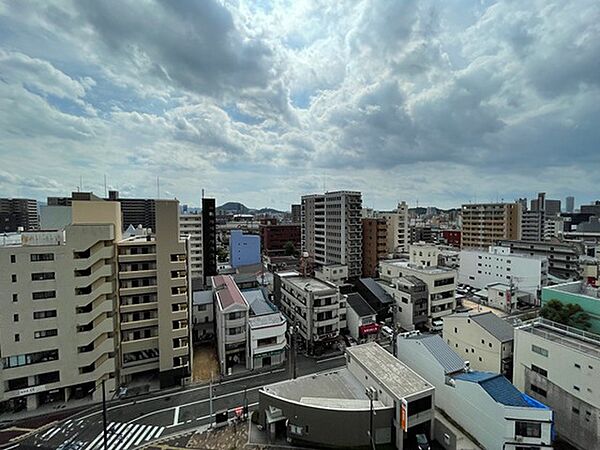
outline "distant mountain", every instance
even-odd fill
[[[247,207],[243,204],[238,202],[228,202],[218,207],[217,208],[217,213],[220,214],[278,214],[282,214],[286,211],[281,211],[271,208],[252,209]]]

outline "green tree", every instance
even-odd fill
[[[284,251],[286,256],[295,256],[297,253],[294,243],[291,241],[289,241],[285,243],[284,247]]]
[[[543,318],[569,326],[580,329],[587,330],[591,327],[590,316],[582,309],[580,305],[570,303],[568,304],[564,304],[557,300],[553,299],[543,306],[540,312],[540,314]]]

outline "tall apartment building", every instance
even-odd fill
[[[37,201],[32,199],[16,198],[0,198],[0,232],[15,232],[19,230],[28,231],[38,230],[40,225],[40,221]]]
[[[311,354],[315,352],[316,347],[323,348],[335,342],[340,333],[340,329],[344,327],[341,324],[346,322],[346,303],[340,294],[339,288],[331,283],[315,279],[292,274],[280,278],[279,294],[281,310],[287,317],[291,326],[297,326],[297,336],[301,345]]]
[[[8,402],[8,407],[34,409],[45,403],[85,397],[105,379],[109,390],[129,382],[138,375],[158,374],[161,386],[175,385],[189,375],[190,353],[188,323],[189,302],[187,292],[187,243],[178,239],[178,206],[176,201],[157,201],[157,230],[154,235],[138,229],[135,235],[123,237],[119,202],[91,201],[72,201],[72,222],[62,230],[22,233],[17,243],[0,247],[0,297],[6,313],[0,316],[0,345],[4,359],[0,374],[0,402]],[[92,395],[97,399],[100,392],[96,391]]]
[[[361,224],[362,199],[360,192],[350,191],[336,191],[323,194],[306,195],[302,197],[302,234],[301,239],[302,251],[307,252],[317,266],[332,264],[342,264],[348,266],[348,274],[350,278],[359,278],[362,269]]]
[[[566,197],[566,206],[565,211],[570,213],[574,212],[575,200],[573,196],[570,196]]]
[[[377,217],[381,217],[385,219],[387,224],[387,253],[394,255],[407,252],[410,241],[410,238],[408,222],[408,207],[405,201],[398,203],[396,210],[385,212],[381,212],[377,213]]]
[[[378,261],[385,258],[387,253],[387,228],[386,219],[382,218],[362,218],[362,277],[375,277],[378,265]]]
[[[600,439],[600,378],[597,371],[600,366],[600,335],[575,329],[540,318],[515,327],[514,346],[514,383],[516,387],[552,408],[555,418],[555,430],[559,438],[582,450],[596,447]]]
[[[189,235],[190,243],[190,268],[189,275],[192,280],[201,279],[203,284],[204,277],[203,264],[204,257],[203,254],[203,230],[202,226],[203,222],[201,213],[188,213],[184,214],[180,214],[180,236],[186,239]]]
[[[300,224],[301,222],[301,212],[302,208],[301,204],[292,204],[291,207],[291,222],[294,224]]]
[[[500,240],[508,239],[515,240],[521,239],[521,228],[520,223],[521,217],[522,203],[500,203],[468,204],[462,205],[462,248],[486,248]]]
[[[203,251],[203,260],[204,282],[206,284],[206,278],[217,275],[217,239],[216,216],[216,202],[214,198],[208,198],[202,197],[202,229]]]

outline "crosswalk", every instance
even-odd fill
[[[110,422],[107,428],[107,450],[125,450],[132,449],[145,442],[156,439],[161,436],[165,428],[157,426],[127,423]],[[103,433],[101,429],[99,433],[88,445],[82,447],[82,450],[99,450],[103,449]]]
[[[67,420],[59,426],[52,427],[47,430],[36,440],[35,445],[38,447],[46,446],[51,442],[63,442],[61,450],[73,449],[80,450],[104,450],[103,430],[101,426],[93,428],[99,431],[91,441],[89,437],[83,438],[84,435],[90,433],[87,429],[89,425],[83,420]],[[107,426],[107,450],[132,450],[141,444],[160,438],[166,427],[131,423],[110,422]]]

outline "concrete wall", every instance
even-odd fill
[[[591,327],[589,331],[600,334],[600,298],[595,298],[587,296],[574,292],[566,292],[562,290],[554,289],[550,287],[542,289],[542,306],[552,300],[557,300],[564,304],[568,304],[571,303],[580,305],[590,316],[590,321]],[[575,282],[573,283],[567,283],[574,286],[578,285],[582,282]]]
[[[230,237],[230,263],[232,267],[237,268],[241,266],[260,264],[261,260],[260,243],[260,236],[243,234],[242,231],[232,229]]]

